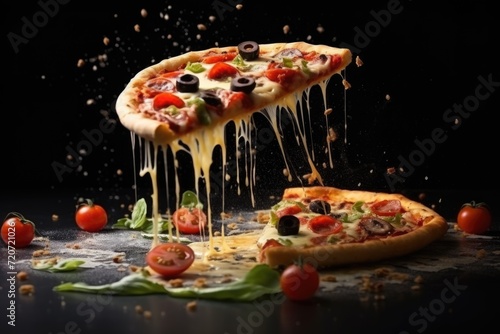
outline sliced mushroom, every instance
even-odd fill
[[[369,234],[380,235],[385,235],[389,234],[394,230],[393,226],[389,223],[379,218],[373,217],[366,217],[368,218],[364,218],[360,221],[359,225],[366,230]]]

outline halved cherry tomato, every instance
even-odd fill
[[[492,222],[492,216],[488,207],[485,203],[475,203],[473,200],[472,202],[463,204],[458,214],[457,219],[457,224],[459,228],[463,231],[467,233],[474,234],[482,234],[487,231],[490,227]]]
[[[107,213],[105,209],[101,206],[92,202],[89,198],[85,202],[80,204],[77,209],[75,216],[76,223],[80,229],[90,232],[97,232],[103,229],[107,223],[108,219]]]
[[[220,80],[225,79],[229,77],[233,77],[240,72],[234,67],[228,64],[223,62],[219,62],[212,66],[207,75],[207,79],[208,78],[212,80]]]
[[[295,301],[301,301],[309,299],[314,296],[319,287],[319,274],[316,268],[312,265],[308,263],[302,263],[300,261],[288,266],[282,273],[280,279],[280,285],[283,292],[287,297],[289,299]]]
[[[185,106],[185,103],[183,99],[171,93],[167,92],[163,92],[155,96],[153,102],[153,106],[155,110],[158,110],[173,105],[178,108],[181,108]]]
[[[162,276],[171,278],[179,275],[191,266],[195,259],[195,254],[192,248],[187,245],[180,243],[164,243],[156,246],[149,251],[146,255],[146,262],[151,269]]]
[[[403,212],[401,204],[402,203],[398,200],[382,200],[372,204],[369,209],[375,214],[381,216],[393,216],[397,214],[397,213],[401,213]]]
[[[324,235],[328,235],[338,233],[342,231],[343,227],[342,223],[335,218],[331,216],[327,215],[320,215],[314,217],[309,220],[308,225],[309,229],[313,231],[314,233]]]
[[[234,59],[237,55],[237,53],[235,52],[227,52],[229,53],[216,54],[212,54],[208,55],[203,58],[202,62],[206,64],[212,64],[220,62],[230,61]]]
[[[174,225],[181,233],[192,234],[200,233],[205,227],[207,223],[207,216],[202,210],[198,208],[194,208],[180,207],[173,214],[172,218]]]
[[[8,245],[12,246],[16,248],[22,248],[26,247],[31,244],[35,234],[35,227],[34,223],[24,218],[21,214],[17,213],[10,213],[7,217],[2,226],[1,231],[1,236],[3,241]]]

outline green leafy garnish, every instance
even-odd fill
[[[54,287],[54,291],[65,292],[101,293],[113,295],[135,295],[158,294],[166,294],[178,298],[190,298],[220,300],[243,301],[251,301],[267,294],[272,294],[281,292],[279,280],[280,276],[279,272],[264,264],[259,264],[254,267],[241,279],[221,286],[202,288],[191,287],[171,288],[167,288],[160,284],[153,282],[143,273],[137,273],[129,275],[114,283],[101,285],[89,285],[85,283],[64,283]]]
[[[402,216],[402,214],[400,213],[398,213],[393,216],[387,217],[382,218],[387,222],[394,225],[401,226],[403,225]]]
[[[364,203],[363,201],[359,201],[355,202],[352,206],[352,211],[354,211],[362,213],[366,212],[362,209],[362,207]]]
[[[118,219],[116,223],[112,225],[112,229],[127,229],[138,230],[147,233],[153,233],[154,226],[154,222],[152,218],[147,218],[147,204],[144,198],[140,198],[136,203],[133,210],[130,218],[122,218]],[[170,221],[161,219],[158,223],[158,233],[168,231],[170,225]]]
[[[194,104],[197,117],[200,124],[205,125],[209,125],[211,122],[211,118],[209,113],[206,107],[205,101],[203,99],[199,98],[195,98],[195,99],[188,101],[188,106],[193,106]]]
[[[194,73],[200,73],[206,70],[201,63],[197,62],[191,63],[193,62],[189,62],[186,67],[186,70],[188,70]]]
[[[49,261],[38,261],[32,265],[33,269],[46,271],[53,272],[66,272],[73,271],[79,268],[79,267],[86,262],[82,260],[72,259],[68,259],[70,260],[65,260],[60,262],[56,262],[51,260]]]
[[[292,59],[288,58],[284,58],[286,57],[282,58],[283,64],[284,66],[288,68],[292,68],[294,64]]]
[[[305,60],[302,60],[301,65],[303,66],[301,67],[303,72],[307,74],[311,74],[311,70],[309,69],[307,65],[309,63]]]
[[[203,209],[203,204],[199,202],[197,195],[192,191],[185,191],[182,196],[181,203],[179,204],[183,207],[187,208],[192,209],[196,208]]]
[[[232,61],[232,62],[239,70],[246,71],[250,69],[252,65],[248,65],[241,56],[239,53]]]

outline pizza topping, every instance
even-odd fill
[[[184,107],[185,103],[181,98],[171,93],[165,92],[164,92],[155,96],[153,102],[153,106],[155,110],[159,110],[173,105],[174,106],[178,108],[180,108]]]
[[[260,49],[259,44],[253,41],[247,41],[240,43],[238,46],[239,55],[245,60],[249,60],[249,61],[257,59],[259,56]]]
[[[393,232],[394,228],[391,224],[379,218],[375,217],[367,217],[362,219],[361,220],[359,224],[359,225],[371,234],[378,235],[385,235],[389,234]]]
[[[295,235],[299,233],[300,225],[300,221],[296,216],[290,215],[285,215],[280,218],[277,225],[278,234],[282,236]]]
[[[208,64],[214,64],[219,62],[232,61],[238,54],[235,52],[223,52],[221,53],[211,52],[205,56],[202,61],[203,63]]]
[[[197,92],[199,88],[199,79],[195,75],[189,74],[184,74],[180,76],[179,76],[176,81],[176,87],[179,92]]]
[[[393,216],[398,213],[402,212],[401,202],[398,200],[384,200],[373,203],[370,207],[370,210],[377,215],[384,216]]]
[[[308,225],[310,230],[317,234],[324,235],[328,235],[338,233],[342,231],[343,227],[342,223],[333,217],[328,215],[319,215],[309,220]]]
[[[238,91],[242,92],[247,93],[247,94],[252,92],[256,86],[256,83],[254,78],[253,77],[245,76],[242,76],[232,79],[230,89],[233,91]]]
[[[149,80],[144,85],[152,90],[162,92],[170,92],[175,90],[175,86],[173,82],[170,80],[166,78],[162,77],[157,77],[159,78],[153,78]]]
[[[326,214],[330,213],[331,209],[331,205],[327,202],[322,200],[313,200],[309,205],[309,210],[312,212],[322,214]]]
[[[279,60],[283,60],[285,58],[291,58],[289,59],[298,58],[303,58],[303,54],[302,53],[299,49],[295,48],[287,48],[282,50],[273,57]]]
[[[238,73],[239,75],[238,69],[231,65],[223,62],[219,62],[219,63],[214,64],[207,74],[207,78],[211,79],[212,80],[227,80],[225,79],[235,77]]]

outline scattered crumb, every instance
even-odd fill
[[[345,89],[350,89],[351,87],[350,83],[346,80],[344,78],[342,81],[342,85],[343,84]]]
[[[39,257],[47,255],[51,254],[50,253],[50,251],[45,249],[41,250],[37,250],[33,252],[32,256],[35,257]]]
[[[319,33],[323,33],[325,30],[323,26],[319,25],[318,24],[317,30]]]
[[[207,278],[205,278],[199,277],[201,278],[197,278],[193,283],[193,287],[199,288],[203,288],[208,286],[206,279]]]
[[[269,213],[265,212],[258,212],[256,221],[261,224],[265,224],[270,221],[270,217]]]
[[[198,30],[203,31],[207,30],[206,26],[203,24],[198,24],[197,26]]]
[[[143,268],[139,266],[134,265],[130,265],[129,268],[130,271],[133,272],[140,272]]]
[[[424,193],[420,193],[418,197],[420,201],[421,199],[421,201],[424,200],[426,198],[426,194]]]
[[[56,214],[52,214],[51,219],[53,222],[57,222],[59,220],[59,216]]]
[[[195,311],[197,308],[197,302],[195,301],[191,301],[186,304],[186,309],[189,311]]]
[[[236,7],[237,10],[241,10],[243,7],[243,5],[241,4],[237,4]]]
[[[337,280],[336,276],[332,275],[329,275],[322,277],[322,281],[329,282],[337,282]]]
[[[233,278],[230,276],[224,276],[220,281],[220,283],[229,283],[233,281]]]
[[[135,24],[134,27],[134,31],[136,32],[140,32],[140,25],[139,24]]]
[[[289,25],[285,25],[283,28],[283,30],[284,34],[288,34],[290,32],[290,28]]]
[[[324,115],[328,115],[332,113],[333,109],[331,108],[329,108],[324,111]]]
[[[390,101],[391,98],[389,94],[386,94],[385,99],[388,101]]]
[[[148,13],[146,9],[141,9],[141,12],[140,13],[143,18],[147,17]]]
[[[220,231],[214,231],[213,234],[215,236],[221,236],[222,235]]]
[[[232,215],[229,213],[223,212],[222,211],[220,215],[221,219],[228,219],[232,218]]]
[[[104,45],[107,45],[105,46],[109,45],[110,41],[111,40],[107,37],[104,37],[103,40]]]
[[[30,284],[24,284],[20,286],[19,289],[20,294],[25,295],[30,295],[34,294],[35,290],[35,289],[34,285]]]
[[[236,223],[229,223],[231,224],[227,224],[228,229],[233,230],[237,229],[238,228],[238,224]]]
[[[418,284],[424,283],[422,282],[424,281],[422,276],[421,275],[417,275],[414,279],[413,281]]]
[[[85,61],[83,59],[79,59],[77,62],[77,67],[81,68],[82,67],[85,65]]]
[[[65,246],[66,248],[75,249],[81,249],[81,246],[79,244],[75,243],[71,244],[66,244]]]
[[[87,105],[91,105],[95,104],[95,100],[93,99],[88,99],[86,102]]]
[[[117,255],[115,256],[114,256],[112,260],[113,260],[114,263],[122,263],[124,259],[124,256],[122,255]]]
[[[359,67],[360,67],[364,65],[364,64],[360,57],[358,56],[356,56],[355,62],[358,68]]]
[[[177,279],[170,279],[168,282],[171,287],[177,288],[179,287],[183,287],[183,280],[179,278],[175,278]]]
[[[416,290],[420,290],[421,289],[421,285],[419,284],[414,284],[416,285],[412,285],[410,289],[416,291]]]
[[[136,305],[135,308],[135,312],[138,314],[143,314],[144,310],[142,306],[140,305]]]
[[[476,258],[481,259],[479,258],[484,258],[487,254],[487,253],[485,249],[481,249],[477,251],[476,254]]]
[[[152,312],[148,310],[147,310],[143,312],[144,317],[147,319],[151,319],[152,317]]]
[[[21,271],[16,275],[18,280],[23,281],[28,279],[28,275],[27,272],[23,271]]]
[[[333,128],[329,128],[328,130],[328,134],[326,139],[328,143],[336,141],[338,137],[336,132],[335,132]]]
[[[285,177],[288,177],[290,174],[288,169],[286,168],[284,168],[282,172]]]
[[[212,15],[210,16],[208,17],[210,18],[208,18],[210,22],[214,22],[216,19],[216,17]]]
[[[394,167],[389,167],[389,169],[388,167],[386,171],[387,173],[388,174],[394,174],[396,172],[396,168]]]

